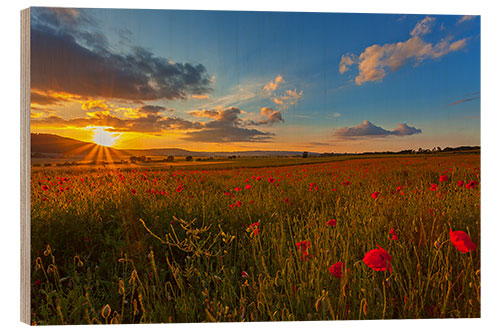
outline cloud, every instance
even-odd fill
[[[401,123],[397,125],[397,127],[392,132],[391,130],[392,135],[402,136],[406,136],[415,134],[419,134],[422,133],[422,130],[414,127],[411,127],[404,123]]]
[[[139,107],[138,111],[139,113],[148,114],[157,114],[159,113],[167,110],[166,108],[162,106],[152,105],[144,105],[140,107]],[[173,111],[172,109],[168,109],[168,111]]]
[[[274,123],[284,122],[284,118],[282,116],[281,112],[268,107],[262,107],[261,110],[261,114],[262,118],[258,121],[248,120],[244,123],[247,125],[252,125],[256,126],[263,125],[270,125]]]
[[[143,115],[137,118],[120,118],[111,114],[107,111],[102,112],[98,111],[96,112],[88,113],[86,118],[79,118],[65,119],[59,116],[51,116],[44,118],[31,119],[31,126],[36,127],[67,128],[84,128],[90,126],[95,126],[110,127],[107,131],[118,132],[129,132],[156,133],[168,130],[190,130],[203,128],[203,124],[198,122],[193,122],[175,117],[169,117],[152,114]]]
[[[32,90],[31,93],[31,102],[32,104],[45,105],[52,105],[57,104],[60,102],[68,100],[66,99],[68,98],[57,96],[52,96],[54,95],[40,93]]]
[[[209,99],[209,95],[199,95],[193,94],[195,95],[191,95],[190,97],[196,99]]]
[[[276,77],[264,86],[263,90],[267,95],[271,95],[279,86],[280,84],[284,82],[284,80],[283,78],[279,73]]]
[[[277,122],[284,122],[284,120],[280,111],[272,109],[273,108],[271,108],[265,107],[261,108],[261,115],[267,118],[264,120],[259,121],[259,124],[271,124]]]
[[[88,100],[90,101],[86,101],[82,102],[81,108],[84,110],[100,111],[104,111],[108,110],[110,106],[104,101],[102,100]]]
[[[339,72],[342,74],[349,70],[350,66],[356,62],[357,60],[355,55],[353,54],[348,53],[348,54],[343,55],[339,64]]]
[[[411,127],[406,124],[398,124],[396,128],[392,131],[386,130],[381,127],[377,126],[370,122],[364,119],[363,123],[357,125],[353,127],[344,127],[337,130],[334,134],[336,136],[346,138],[353,137],[351,138],[368,136],[375,137],[383,137],[392,135],[401,136],[405,136],[422,133],[422,130],[414,127]]]
[[[446,105],[448,106],[452,106],[463,103],[471,101],[473,101],[480,98],[479,92],[476,92],[469,95],[471,97],[465,97],[467,98],[460,99],[449,104]]]
[[[341,114],[336,112],[335,111],[332,115],[333,118],[336,118],[341,117]]]
[[[191,111],[190,114],[196,117],[205,117],[215,119],[204,124],[202,129],[198,131],[193,131],[186,133],[184,139],[188,141],[213,142],[264,142],[269,141],[274,134],[253,129],[243,127],[244,123],[238,116],[244,112],[238,108],[231,107],[226,109],[209,110]]]
[[[88,24],[89,20],[86,16],[77,15],[73,11],[45,12],[39,13],[31,31],[31,52],[32,56],[31,71],[31,86],[38,91],[43,92],[51,91],[68,93],[86,98],[112,98],[135,102],[163,99],[167,100],[184,99],[192,95],[202,95],[211,92],[211,78],[202,64],[177,63],[156,55],[140,47],[134,47],[129,53],[117,54],[109,50],[104,35],[74,28],[80,24]]]
[[[430,32],[435,19],[430,17],[426,17],[418,23],[412,31],[411,36],[408,40],[400,42],[381,45],[375,44],[368,47],[357,57],[350,53],[343,55],[339,64],[339,72],[342,74],[346,72],[356,65],[358,69],[358,74],[355,79],[356,85],[361,85],[367,82],[374,81],[381,81],[387,74],[387,70],[396,71],[408,62],[413,61],[416,66],[427,59],[437,59],[451,52],[457,51],[465,47],[467,42],[468,38],[453,41],[448,37],[434,44],[426,42],[420,37]]]
[[[405,15],[403,15],[397,18],[397,22],[401,22],[405,20],[407,17],[406,13]]]
[[[200,110],[190,111],[189,114],[195,117],[200,118],[204,118],[219,119],[221,114],[221,110],[219,109],[214,109],[210,110],[202,109],[204,110]]]
[[[475,18],[477,16],[475,15],[465,15],[461,17],[460,17],[457,22],[457,24],[460,24],[464,22],[469,21]]]
[[[272,100],[280,110],[283,110],[291,106],[296,104],[303,96],[303,91],[298,92],[296,91],[298,90],[294,89],[293,90],[289,89],[290,90],[286,90],[284,94],[278,96],[274,96]]]
[[[416,24],[416,25],[409,35],[414,36],[421,36],[430,33],[434,24],[436,19],[432,17],[427,16]]]

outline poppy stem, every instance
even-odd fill
[[[384,279],[382,281],[383,290],[384,304],[383,310],[382,319],[385,319],[386,309],[387,304],[386,299],[386,290],[385,281],[386,270],[384,273]]]

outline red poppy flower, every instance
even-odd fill
[[[432,183],[429,189],[431,191],[436,191],[438,189],[438,185],[434,183]]]
[[[48,186],[44,185],[42,186],[42,190],[47,191],[49,189]]]
[[[342,271],[345,266],[341,261],[339,261],[331,266],[329,269],[330,274],[340,279],[342,276]]]
[[[238,187],[235,187],[234,190],[237,191],[241,191],[242,189]]]
[[[252,188],[252,186],[248,184],[245,186],[245,190],[246,188],[247,190]]]
[[[478,183],[479,182],[473,181],[469,181],[471,182],[467,183],[465,187],[468,189],[474,189],[475,187]]]
[[[392,258],[386,250],[377,245],[378,249],[373,249],[366,253],[363,260],[365,264],[376,271],[386,271],[388,268],[391,274],[392,272],[391,262]]]
[[[462,187],[464,185],[464,181],[460,180],[461,181],[458,181],[457,185],[459,186],[457,187]]]
[[[400,191],[403,189],[403,186],[398,186],[396,190],[397,191],[399,192]]]
[[[470,238],[465,232],[461,231],[452,231],[450,228],[450,238],[452,243],[457,249],[458,250],[463,253],[466,253],[475,249],[476,247],[475,243],[472,242]]]
[[[449,180],[447,179],[449,179],[447,175],[443,175],[441,177],[440,175],[439,181],[441,182],[445,182]]]
[[[378,197],[380,193],[378,192],[373,192],[371,195],[371,196],[373,199],[377,199],[377,197]]]
[[[301,257],[302,260],[307,260],[310,255],[308,253],[308,248],[312,247],[311,246],[311,243],[308,241],[299,241],[301,242],[297,242],[296,245],[301,252],[302,252]]]
[[[332,219],[328,221],[327,224],[329,226],[336,226],[336,219]]]
[[[397,240],[399,239],[395,231],[394,232],[394,228],[391,228],[390,232],[389,230],[389,235],[388,239],[393,240]]]
[[[254,236],[258,235],[260,231],[259,226],[259,222],[255,222],[257,223],[254,223],[250,225],[249,224],[248,230],[251,231],[252,231]]]

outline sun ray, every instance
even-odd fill
[[[107,147],[103,147],[103,151],[105,156],[105,160],[109,165],[110,163],[111,167],[116,168],[116,166],[115,162],[112,157],[110,152],[111,150],[111,149]]]
[[[96,157],[97,162],[99,162],[103,161],[103,151],[104,147],[99,145],[98,147],[97,154],[97,159]]]
[[[84,152],[91,149],[93,145],[92,143],[88,143],[88,144],[82,146],[74,149],[68,152],[67,155],[72,157],[75,156],[79,155]]]
[[[98,150],[100,146],[96,145],[94,145],[94,146],[84,158],[84,160],[88,160],[87,159],[92,161],[93,160],[95,155],[96,155]]]

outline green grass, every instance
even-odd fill
[[[457,181],[479,181],[479,155],[366,158],[305,165],[264,167],[258,159],[244,168],[224,169],[129,169],[41,168],[32,172],[32,322],[39,324],[137,323],[167,322],[310,320],[347,320],[393,318],[459,318],[480,316],[480,184],[472,190],[457,186]],[[373,270],[363,262],[364,254],[377,246],[384,247],[392,257],[392,272]],[[461,253],[450,243],[449,228],[466,231],[478,248],[468,253]],[[328,268],[339,260],[346,265],[341,280],[329,273]],[[302,260],[300,251],[295,244],[304,240],[311,242],[308,260]],[[390,228],[395,228],[399,240],[389,240]],[[256,236],[248,226],[257,222],[260,230]],[[445,169],[450,180],[438,182]],[[327,226],[326,222],[335,217],[337,226]],[[439,185],[437,191],[429,191],[431,182]],[[376,200],[370,196],[376,191],[381,193]]]

